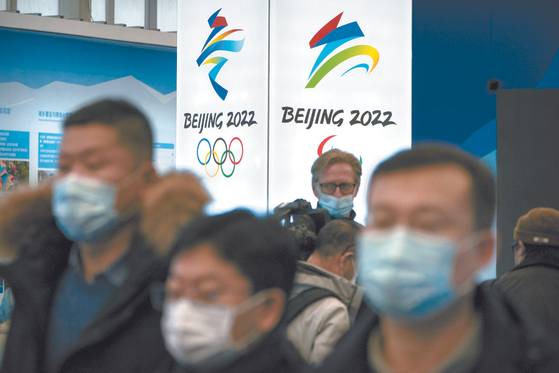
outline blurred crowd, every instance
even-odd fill
[[[312,372],[361,373],[559,372],[559,219],[559,211],[549,207],[535,207],[519,218],[512,236],[515,268],[496,279],[478,283],[476,275],[492,261],[495,245],[493,228],[496,196],[494,176],[480,160],[450,145],[431,143],[419,144],[390,156],[363,178],[360,161],[352,154],[336,149],[325,152],[311,165],[311,186],[316,202],[299,199],[278,205],[268,217],[241,209],[215,214],[205,212],[212,195],[192,173],[182,171],[158,176],[153,165],[153,136],[149,121],[138,108],[122,100],[101,100],[80,108],[64,120],[58,175],[37,187],[18,190],[1,201],[4,213],[0,215],[0,277],[4,279],[0,295],[0,333],[3,350],[1,373],[113,372],[118,373],[215,372],[237,373]],[[354,200],[358,193],[366,194],[367,214],[364,226],[355,221]],[[0,161],[0,175],[5,170],[10,166]]]

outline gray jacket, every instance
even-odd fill
[[[296,296],[299,292],[297,285],[307,285],[325,288],[335,293],[337,297],[328,297],[311,304],[288,325],[288,338],[307,362],[313,364],[318,364],[329,354],[337,342],[349,329],[355,318],[363,299],[363,292],[359,287],[343,278],[314,265],[299,261],[295,281],[296,286],[290,297]]]

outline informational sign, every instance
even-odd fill
[[[62,134],[56,133],[40,133],[38,135],[38,182],[40,183],[55,175],[58,167],[58,161],[60,146],[62,139]]]
[[[363,174],[360,191],[355,201],[358,220],[363,221],[366,209],[365,194],[369,175],[377,163],[396,151],[411,146],[411,70],[412,2],[408,0],[381,0],[372,2],[368,0],[343,1],[339,0],[271,0],[270,47],[270,207],[297,198],[304,198],[315,203],[317,198],[312,194],[310,170],[313,162],[321,153],[335,147],[352,153],[362,162]]]
[[[38,164],[38,168],[41,169],[53,170],[57,169],[60,144],[62,140],[62,134],[44,133],[39,133],[38,136],[39,145],[38,146],[38,157],[39,159]]]
[[[29,156],[29,133],[21,131],[0,131],[0,158],[5,159],[23,159],[28,160]]]
[[[22,131],[12,131],[0,130],[0,192],[6,192],[13,191],[19,185],[25,185],[29,183],[29,133]]]
[[[15,177],[7,176],[20,184],[24,183],[37,184],[56,173],[59,149],[62,138],[62,123],[71,112],[86,104],[103,98],[124,99],[138,106],[150,118],[155,138],[155,164],[158,170],[163,172],[174,168],[175,118],[174,50],[170,48],[156,47],[65,36],[55,34],[5,29],[0,27],[0,40],[6,43],[6,49],[12,51],[9,57],[0,59],[0,132],[6,134],[6,145],[0,147],[0,172],[2,172],[2,160],[10,160],[7,165],[8,172],[17,169]],[[154,64],[173,68],[162,71],[153,68]],[[173,75],[172,84],[168,83],[167,75]],[[33,44],[37,48],[27,48]],[[98,57],[93,61],[90,56]],[[37,58],[37,50],[41,51]]]
[[[389,155],[411,145],[411,38],[412,6],[409,0],[350,1],[332,0],[249,0],[232,2],[215,0],[202,2],[192,1],[179,2],[177,109],[177,166],[195,169],[205,181],[216,202],[214,208],[218,210],[239,206],[270,210],[279,203],[304,198],[314,203],[316,199],[312,193],[310,168],[315,159],[325,151],[335,147],[351,152],[361,161],[363,169],[362,187],[355,208],[360,221],[364,221],[366,184],[373,167]]]
[[[262,212],[266,211],[267,195],[267,113],[268,88],[267,80],[268,62],[268,3],[261,0],[248,0],[230,1],[207,0],[203,1],[178,1],[177,84],[177,167],[190,169],[200,176],[212,194],[214,203],[209,210],[217,211],[238,207],[246,207]]]

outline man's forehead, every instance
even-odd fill
[[[378,175],[374,178],[370,188],[369,199],[370,207],[381,206],[385,207],[390,205],[422,208],[426,209],[435,206],[471,204],[471,179],[465,170],[457,166],[451,165],[435,165],[402,170]]]
[[[233,263],[228,262],[220,256],[212,245],[203,243],[205,244],[199,244],[194,247],[184,251],[178,254],[173,261],[173,266],[172,271],[185,274],[192,273],[199,273],[207,271],[212,272],[217,268],[220,268],[221,273],[236,272],[236,268]],[[204,262],[204,266],[198,266],[193,264]]]
[[[175,278],[187,281],[194,280],[207,280],[223,282],[229,286],[237,287],[238,286],[250,286],[250,282],[242,272],[232,263],[222,258],[210,244],[201,244],[176,255],[172,263],[171,270],[171,275]]]
[[[103,152],[111,150],[109,149],[120,147],[117,130],[108,126],[100,124],[87,124],[89,125],[70,127],[65,129],[61,145],[61,153],[80,153]]]
[[[340,175],[345,176],[345,175],[353,177],[356,175],[351,165],[345,162],[337,162],[332,164],[327,165],[321,173],[319,177],[326,177],[335,175],[338,176]]]

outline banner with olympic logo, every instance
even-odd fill
[[[182,0],[178,2],[177,85],[177,147],[176,152],[177,168],[187,168],[198,174],[215,199],[208,212],[216,212],[242,206],[264,213],[267,208],[267,188],[268,86],[267,82],[268,66],[268,2],[259,0],[238,0],[234,2],[221,0]]]
[[[391,153],[411,145],[411,78],[412,0],[351,0],[272,0],[270,12],[270,155],[270,207],[300,197],[316,203],[311,187],[310,168],[319,153],[336,147],[352,153],[361,160],[363,169],[362,186],[354,202],[358,221],[364,222],[366,208],[365,187],[369,176],[376,164]]]
[[[204,170],[207,176],[212,178],[217,176],[220,171],[224,177],[229,178],[234,174],[236,168],[242,161],[244,154],[244,149],[242,141],[239,137],[234,137],[227,143],[225,139],[221,137],[219,137],[214,140],[213,145],[208,138],[201,138],[197,145],[196,152],[197,159],[200,165],[204,167]],[[240,145],[240,153],[234,153],[232,149],[234,141]],[[215,167],[213,171],[209,170],[210,164]],[[226,171],[227,165],[230,168]],[[220,148],[216,146],[222,144]],[[199,157],[202,153],[203,157]]]
[[[283,202],[304,198],[315,203],[310,180],[310,168],[319,153],[334,147],[352,152],[361,160],[363,167],[362,185],[376,164],[391,153],[411,145],[411,40],[412,0],[352,0],[240,0],[233,2],[222,0],[186,0],[178,2],[177,167],[193,169],[204,180],[215,199],[211,211],[220,211],[241,206],[264,212]],[[360,191],[355,204],[358,220],[364,221],[365,195]]]

